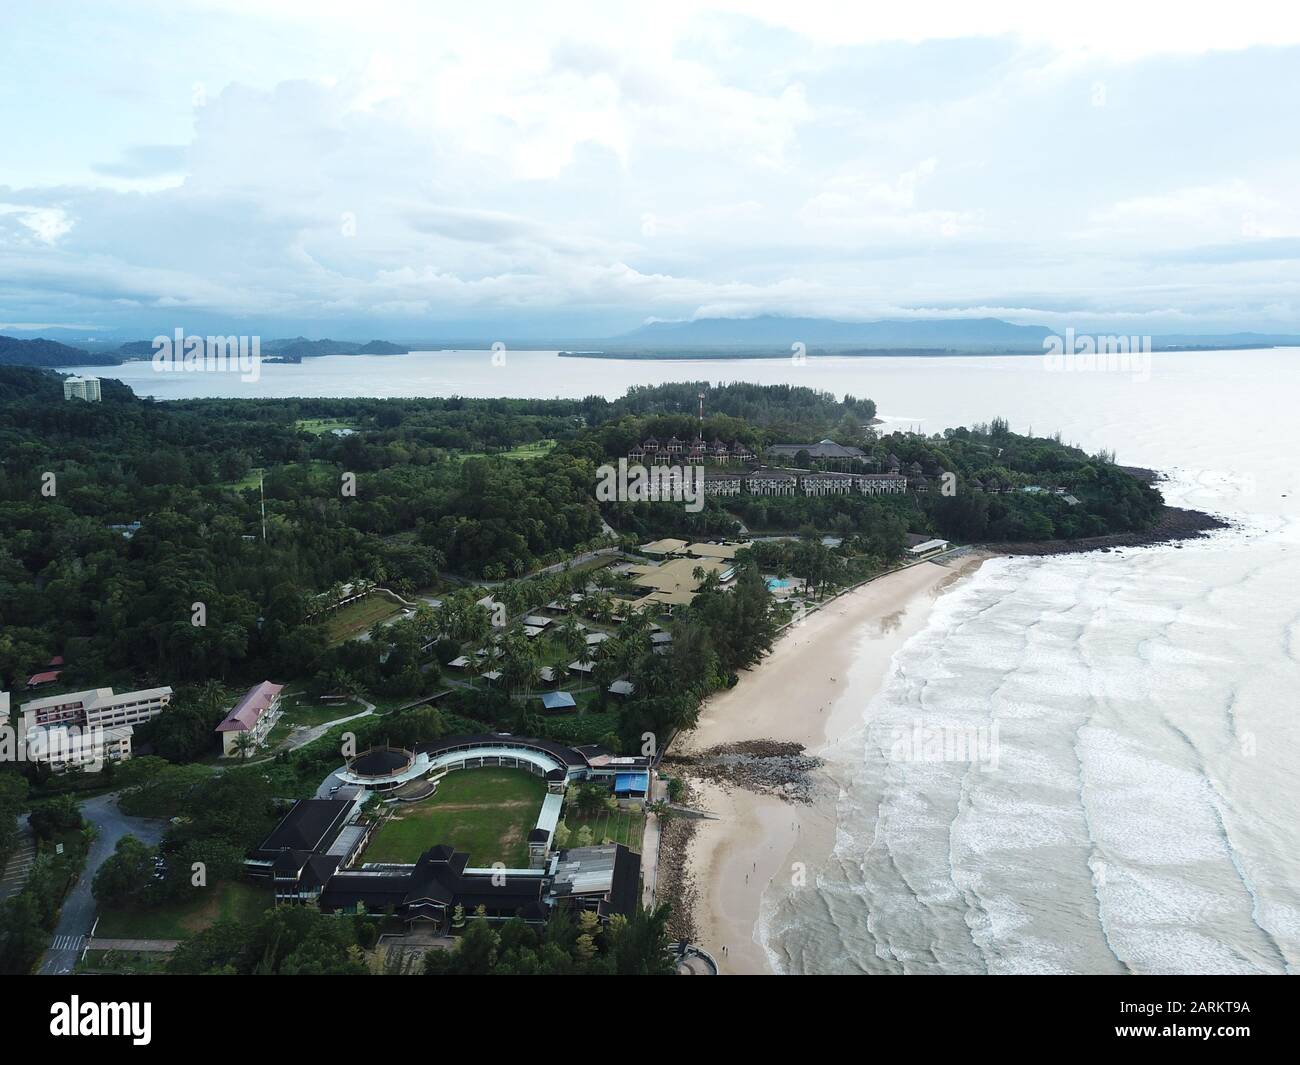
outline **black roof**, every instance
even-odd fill
[[[373,912],[381,912],[391,906],[395,908],[401,907],[410,888],[411,874],[386,873],[381,875],[355,872],[341,872],[331,877],[320,897],[319,904],[322,909],[328,911],[340,908],[350,908],[360,903]]]
[[[327,849],[340,830],[352,806],[352,800],[336,799],[307,799],[297,801],[268,837],[254,853],[256,857],[274,860],[279,852],[285,850],[322,851]]]
[[[349,770],[354,773],[367,776],[386,776],[398,771],[406,769],[413,761],[413,755],[406,750],[391,748],[376,748],[365,752],[353,759],[349,766]]]
[[[635,911],[639,900],[641,855],[618,844],[609,908],[611,912],[631,916]]]

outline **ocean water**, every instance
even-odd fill
[[[1300,350],[1157,354],[1138,372],[1055,372],[1037,357],[865,358],[671,363],[558,359],[554,352],[510,352],[501,367],[485,351],[318,359],[296,366],[266,366],[258,383],[227,374],[157,374],[145,363],[86,371],[124,379],[143,395],[311,395],[618,396],[630,385],[679,380],[782,382],[875,398],[886,428],[930,431],[1006,417],[1015,431],[1059,432],[1066,441],[1165,472],[1169,502],[1224,513],[1236,527],[1184,546],[992,561],[938,600],[927,625],[896,653],[890,678],[879,692],[850,676],[845,692],[862,724],[826,754],[837,829],[834,853],[799,889],[775,882],[765,894],[759,933],[777,969],[787,972],[1069,972],[1102,973],[1291,972],[1300,965],[1300,480]]]
[[[777,882],[765,894],[759,933],[778,972],[806,973],[1288,973],[1300,969],[1300,525],[1295,490],[1300,378],[1294,355],[1275,352],[1231,361],[1241,372],[1196,357],[1134,392],[1088,381],[1073,394],[1067,436],[1118,449],[1122,460],[1167,470],[1166,499],[1222,513],[1237,526],[1195,543],[1057,557],[994,559],[938,600],[926,626],[897,652],[889,680],[879,692],[851,686],[844,698],[862,701],[861,725],[825,753],[836,799],[835,853],[799,889]],[[1039,419],[1056,402],[1027,382]],[[911,411],[928,422],[935,397],[918,396]]]

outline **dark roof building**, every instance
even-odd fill
[[[788,458],[794,456],[805,451],[812,459],[866,459],[866,454],[861,448],[841,445],[829,439],[824,439],[816,443],[806,444],[778,444],[769,446],[767,451],[770,456]]]
[[[352,815],[355,804],[353,800],[333,799],[298,800],[263,843],[252,854],[257,857],[263,857],[272,862],[284,851],[295,850],[325,852]]]

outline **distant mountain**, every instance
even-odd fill
[[[1300,346],[1300,334],[1268,334],[1249,332],[1239,332],[1228,334],[1205,335],[1187,334],[1173,334],[1152,336],[1152,346],[1156,349],[1213,349],[1279,347]]]
[[[154,350],[153,340],[142,340],[123,343],[117,350],[124,358],[136,359],[153,356]]]
[[[103,353],[93,354],[81,349],[43,338],[23,339],[0,335],[0,365],[50,367],[73,365],[120,365],[122,360],[115,355]]]
[[[991,318],[949,319],[911,319],[852,322],[802,317],[761,316],[752,318],[712,318],[683,322],[652,322],[618,338],[618,342],[643,346],[779,347],[783,349],[796,342],[811,346],[858,347],[876,349],[987,349],[1042,350],[1042,341],[1053,331],[1041,326],[1022,326]]]
[[[383,354],[408,354],[408,347],[381,340],[372,340],[364,344],[329,339],[311,340],[301,336],[290,339],[280,339],[264,342],[261,346],[264,354],[282,356],[291,360],[332,355]]]

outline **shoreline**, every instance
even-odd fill
[[[923,627],[937,598],[991,555],[978,551],[915,564],[882,576],[832,600],[780,637],[769,656],[742,674],[736,686],[708,699],[695,729],[674,745],[677,754],[692,756],[753,741],[796,744],[815,757],[862,724],[864,709],[889,676],[895,650]],[[697,942],[712,954],[724,974],[773,973],[770,959],[756,936],[764,889],[778,877],[806,877],[830,855],[835,839],[836,787],[824,768],[811,772],[812,791],[807,801],[790,801],[774,791],[759,791],[690,774],[689,764],[673,767],[689,780],[693,806],[709,815],[690,824],[682,884]]]

